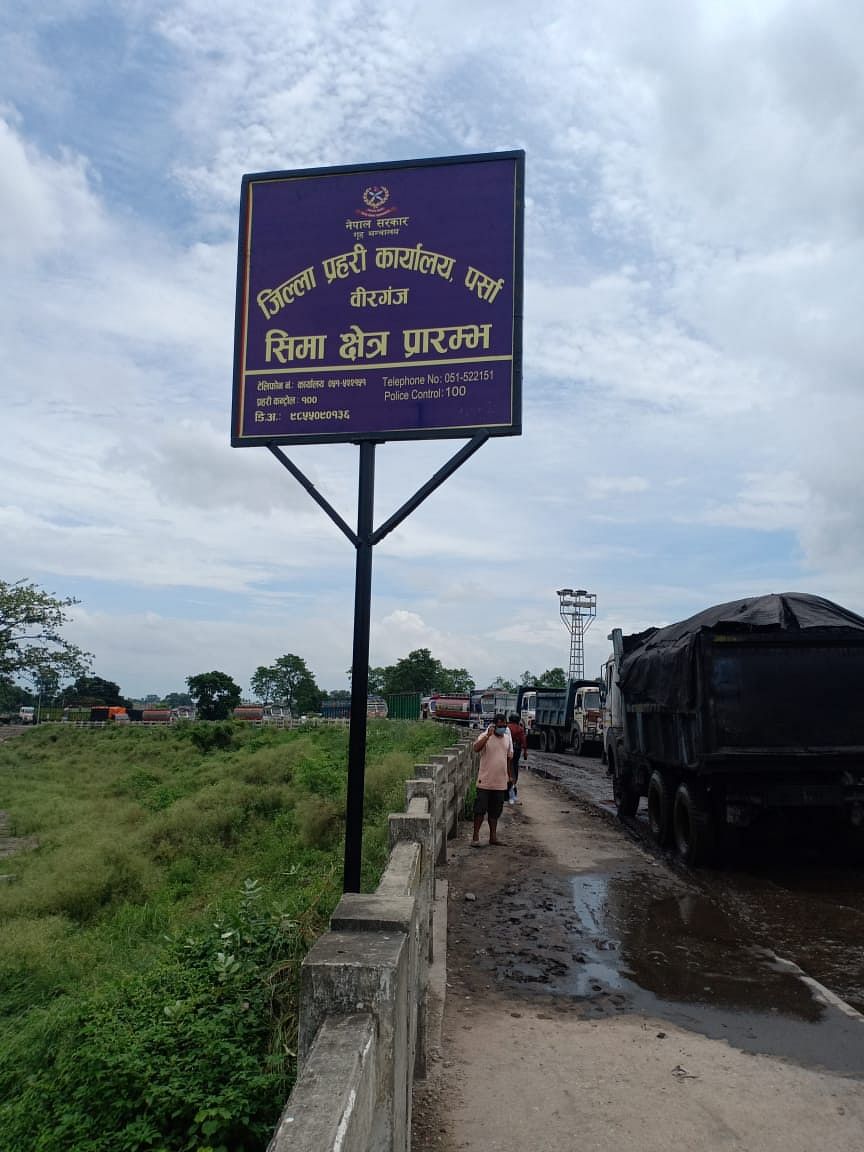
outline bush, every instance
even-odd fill
[[[187,1152],[261,1152],[273,1131],[294,1074],[299,962],[340,897],[348,734],[338,727],[295,731],[246,727],[229,723],[149,728],[129,726],[91,730],[46,726],[0,746],[0,806],[9,811],[15,834],[36,837],[39,848],[14,857],[16,884],[0,884],[0,1152]],[[414,763],[450,739],[439,727],[383,721],[369,726],[363,865],[363,886],[374,887],[387,857],[387,811],[402,808],[404,781]],[[262,876],[267,888],[245,880]]]

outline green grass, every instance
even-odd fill
[[[225,724],[90,730],[46,726],[0,745],[0,809],[9,812],[12,836],[36,836],[38,848],[0,861],[0,871],[16,878],[0,884],[0,1152],[93,1152],[140,1149],[251,1152],[265,1147],[293,1080],[299,962],[325,924],[341,891],[347,739],[344,728],[259,729]],[[452,740],[448,732],[432,724],[370,722],[367,745],[363,889],[373,888],[387,859],[387,812],[403,808],[403,784],[413,765]]]

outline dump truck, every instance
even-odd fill
[[[600,683],[596,680],[573,679],[566,688],[552,688],[541,686],[521,686],[517,694],[516,709],[525,727],[529,745],[542,751],[557,752],[571,747],[575,755],[581,754],[586,746],[600,754],[603,744],[603,715]]]
[[[756,827],[771,815],[830,818],[864,835],[864,618],[828,600],[800,592],[746,598],[715,606],[681,622],[625,637],[619,628],[610,633],[614,651],[605,666],[607,711],[604,742],[619,817],[633,818],[642,797],[646,797],[651,833],[661,846],[673,845],[680,858],[690,865],[711,861],[727,829]]]

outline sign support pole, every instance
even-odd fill
[[[348,772],[346,799],[346,832],[343,883],[344,892],[360,892],[368,695],[369,644],[370,638],[372,557],[374,545],[395,528],[488,441],[488,432],[478,432],[377,530],[373,530],[375,445],[380,441],[360,440],[357,531],[353,530],[293,462],[274,444],[267,445],[272,454],[298,481],[356,548],[355,592]]]
[[[352,673],[348,766],[343,891],[353,893],[360,892],[364,798],[371,607],[375,441],[361,441],[359,447],[359,473]]]

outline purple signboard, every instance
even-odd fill
[[[509,152],[393,164],[249,175],[242,180],[232,440],[233,446],[468,436],[482,430],[496,436],[521,433],[522,236],[524,152]]]

